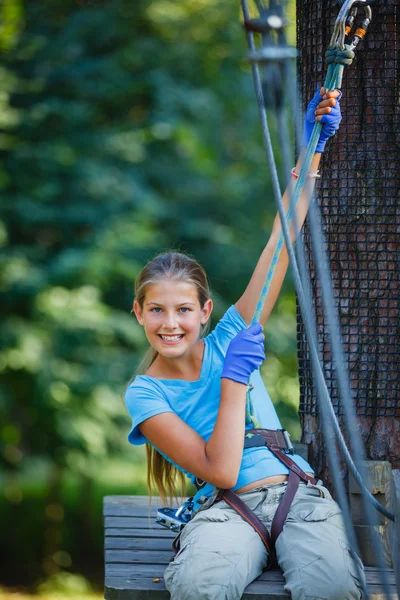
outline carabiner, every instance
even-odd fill
[[[365,36],[372,19],[372,11],[369,5],[365,5],[364,10],[365,16],[361,24],[356,30],[352,41],[350,45],[350,49],[353,50],[356,48],[359,43]],[[350,34],[354,24],[355,18],[357,15],[357,6],[351,10],[349,17],[347,18],[345,32],[346,36]]]
[[[337,47],[342,51],[344,48],[346,35],[348,34],[351,29],[346,31],[346,25],[349,26],[348,20],[353,19],[352,23],[353,23],[356,15],[357,6],[363,6],[367,17],[364,20],[361,28],[356,32],[355,37],[351,43],[354,44],[353,48],[357,46],[358,42],[365,36],[366,30],[372,18],[372,12],[369,6],[370,0],[344,0],[336,20],[329,46],[331,50]],[[365,21],[365,27],[363,26]]]

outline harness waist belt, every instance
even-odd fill
[[[285,454],[293,454],[293,447],[290,441],[290,436],[286,430],[251,429],[246,431],[244,439],[244,449],[266,446],[270,449],[273,448],[281,449]],[[205,486],[207,482],[196,477],[194,483],[198,491]]]
[[[293,454],[293,447],[290,440],[290,437],[287,431],[283,429],[276,430],[260,429],[253,429],[249,430],[246,430],[244,441],[244,449],[255,447],[266,446],[269,448],[273,447],[279,449],[289,454]]]

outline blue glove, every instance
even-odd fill
[[[337,132],[342,118],[339,104],[342,94],[336,99],[336,103],[329,114],[322,115],[321,122],[323,126],[318,143],[316,148],[316,152],[321,153],[324,151],[327,140]],[[305,115],[302,142],[302,146],[307,147],[311,136],[316,119],[315,111],[319,103],[323,101],[323,98],[318,90],[309,104]]]
[[[259,367],[265,359],[264,344],[264,336],[259,322],[253,324],[248,328],[239,332],[231,341],[228,348],[225,359],[221,377],[230,379],[239,383],[247,385],[249,378],[253,371]]]

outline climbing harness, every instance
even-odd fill
[[[288,432],[284,429],[276,430],[258,429],[246,430],[244,441],[244,450],[255,447],[267,447],[289,470],[289,475],[285,492],[278,506],[272,522],[270,534],[265,526],[240,498],[236,493],[228,489],[220,489],[211,504],[207,508],[220,502],[224,501],[239,514],[245,521],[249,523],[260,537],[270,557],[270,566],[276,562],[275,545],[277,539],[282,531],[291,505],[301,480],[308,485],[317,485],[317,480],[303,471],[290,456],[294,453]],[[192,499],[190,499],[171,516],[175,519],[169,527],[174,531],[179,531],[179,535],[175,539],[172,546],[175,555],[180,550],[180,534],[185,523],[176,523],[176,518],[191,505],[193,507]],[[165,516],[163,515],[156,521],[164,526],[168,526],[163,520]]]
[[[289,434],[284,430],[251,429],[246,431],[245,438],[244,448],[259,447],[266,446],[289,470],[289,475],[286,490],[279,504],[274,516],[271,527],[271,535],[263,536],[262,539],[268,550],[272,560],[274,560],[274,549],[276,541],[282,531],[292,502],[299,486],[300,481],[313,485],[317,485],[317,480],[303,471],[298,466],[290,456],[293,455],[293,447],[291,443]],[[217,499],[225,500],[230,506],[239,512],[244,509],[245,504],[240,500],[239,496],[230,490],[222,490]],[[253,516],[255,515],[250,511]]]

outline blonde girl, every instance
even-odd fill
[[[128,440],[133,444],[147,444],[148,454],[149,484],[155,484],[162,498],[175,495],[175,473],[206,482],[194,498],[194,515],[181,533],[179,553],[165,570],[165,584],[173,600],[240,600],[246,586],[259,575],[272,559],[255,530],[225,502],[213,503],[215,488],[232,489],[268,528],[286,488],[289,470],[265,447],[243,449],[246,393],[249,377],[252,385],[252,400],[257,418],[265,428],[276,430],[282,427],[258,370],[264,358],[262,329],[275,305],[288,265],[287,251],[282,252],[259,323],[249,326],[281,231],[280,219],[277,215],[268,243],[262,253],[247,287],[234,306],[230,307],[211,333],[205,336],[213,307],[205,272],[195,260],[182,254],[171,252],[160,255],[146,265],[136,280],[134,312],[151,346],[152,356],[144,374],[136,377],[127,388],[125,399],[133,423]],[[310,599],[341,600],[362,598],[354,562],[349,553],[339,508],[319,481],[314,487],[300,484],[283,529],[276,542],[276,556],[286,581],[285,588],[295,600]],[[326,141],[335,132],[340,121],[339,92],[320,90],[309,104],[305,126],[305,145],[315,119],[323,121],[324,125],[311,170],[316,173]],[[298,208],[297,219],[301,226],[305,218],[314,180],[310,178]],[[303,471],[312,474],[314,470],[299,455],[292,458]],[[282,200],[287,208],[288,192]],[[298,174],[301,164],[301,157],[295,169]]]

